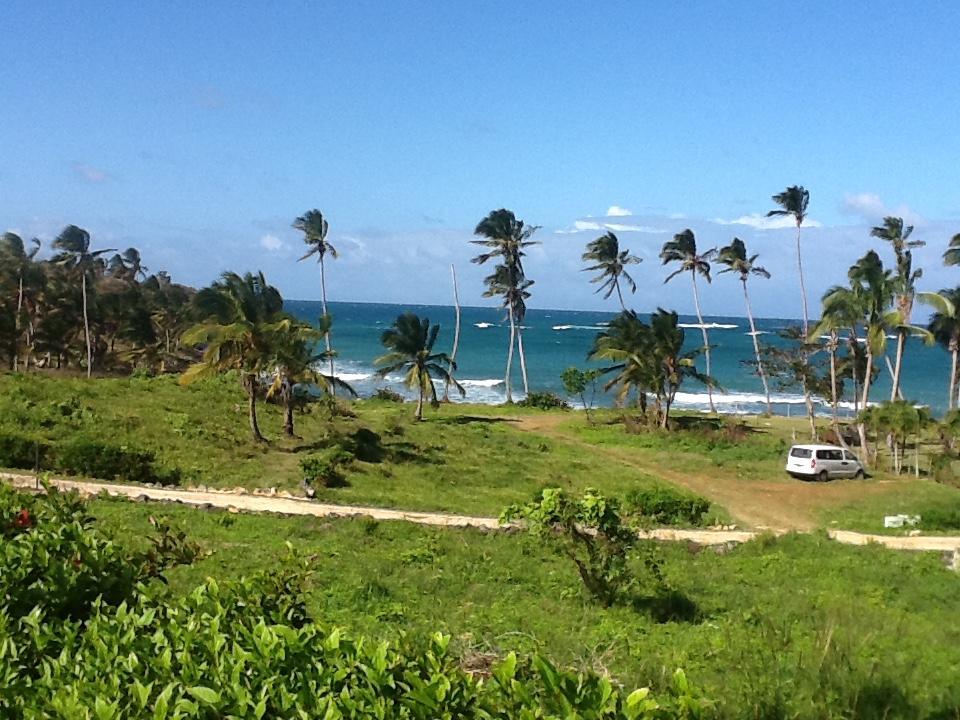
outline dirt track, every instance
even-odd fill
[[[474,527],[494,530],[503,528],[496,518],[458,515],[319,503],[300,498],[250,494],[245,492],[177,490],[133,485],[60,479],[49,479],[51,485],[66,490],[76,490],[85,495],[106,494],[159,502],[175,502],[201,507],[217,508],[239,512],[268,512],[289,515],[307,515],[321,517],[341,517],[362,516],[380,520],[403,521],[426,525],[453,527]],[[863,534],[849,531],[831,530],[828,535],[839,542],[853,545],[880,544],[893,549],[923,551],[952,552],[960,556],[960,537],[932,536],[901,537]],[[659,540],[692,542],[702,545],[717,545],[746,542],[758,535],[750,531],[729,531],[656,529],[643,534]],[[36,477],[29,475],[0,473],[0,477],[18,488],[36,488]]]

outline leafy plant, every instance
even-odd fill
[[[303,473],[305,482],[309,484],[318,484],[327,488],[343,487],[346,483],[342,468],[352,462],[353,458],[349,452],[336,446],[322,453],[308,455],[300,460],[300,466]]]
[[[531,391],[523,400],[516,402],[517,406],[527,408],[533,408],[543,410],[552,410],[556,409],[569,410],[570,406],[567,402],[553,393],[545,391]]]
[[[634,490],[627,493],[624,503],[626,514],[643,522],[661,525],[673,525],[696,526],[701,525],[710,508],[710,502],[706,498],[677,490],[665,485],[659,485],[651,488]]]
[[[601,371],[596,369],[584,370],[574,367],[568,367],[561,375],[561,380],[567,393],[579,397],[584,408],[588,423],[592,424],[590,413],[594,405],[597,390],[596,381],[602,375]]]

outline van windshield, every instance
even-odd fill
[[[812,450],[805,448],[793,447],[790,452],[790,456],[798,458],[810,458],[812,454]]]

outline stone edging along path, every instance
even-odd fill
[[[170,489],[92,481],[83,481],[52,478],[47,481],[61,490],[75,490],[85,495],[107,494],[141,500],[180,503],[205,508],[216,508],[236,512],[264,512],[321,517],[368,517],[378,520],[406,521],[418,524],[447,527],[471,527],[493,530],[505,529],[496,518],[321,503],[301,498],[249,493],[241,490],[229,491]],[[837,542],[853,545],[879,544],[892,549],[952,553],[955,568],[960,557],[960,536],[892,536],[868,534],[842,530],[828,530],[828,535]],[[759,533],[748,531],[720,530],[689,530],[661,528],[643,532],[642,536],[665,541],[684,541],[704,545],[722,545],[746,542],[756,537]],[[0,478],[19,488],[34,489],[37,485],[36,476],[0,472]]]

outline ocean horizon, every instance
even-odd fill
[[[401,312],[412,310],[441,325],[436,350],[450,353],[454,337],[455,308],[451,305],[377,303],[365,302],[328,302],[333,321],[332,340],[338,355],[335,362],[337,375],[366,397],[382,386],[409,395],[400,376],[376,377],[374,360],[384,353],[379,336]],[[522,325],[530,388],[566,397],[559,375],[568,367],[601,367],[586,360],[594,338],[619,311],[529,309]],[[465,402],[496,404],[506,401],[504,381],[509,327],[502,308],[462,305],[456,377],[466,390]],[[744,363],[755,356],[747,317],[704,315],[710,338],[713,375],[721,389],[714,389],[714,402],[721,413],[754,414],[766,411],[762,380]],[[948,353],[938,346],[928,346],[911,337],[905,352],[902,387],[905,397],[916,404],[929,406],[937,416],[945,412],[950,359]],[[800,387],[779,389],[771,382],[771,400],[775,414],[789,416],[805,413],[804,400]],[[674,408],[706,412],[709,408],[706,387],[688,380],[677,394]],[[798,318],[757,318],[755,325],[764,342],[779,344],[778,330],[802,324]],[[288,300],[284,307],[295,316],[315,324],[321,313],[320,301]],[[888,400],[891,384],[885,363],[881,359],[881,371],[871,392],[871,402]],[[691,349],[702,344],[696,316],[680,315],[680,323],[686,329],[685,348]],[[514,399],[523,398],[520,366],[516,356],[511,377]],[[853,416],[852,385],[848,378],[840,411],[846,416]],[[595,403],[600,406],[613,406],[613,393],[604,393],[600,381]],[[817,398],[818,413],[829,413],[829,399]],[[706,368],[702,355],[697,362],[700,371]],[[575,406],[576,398],[565,398]],[[450,398],[460,402],[459,393]]]

